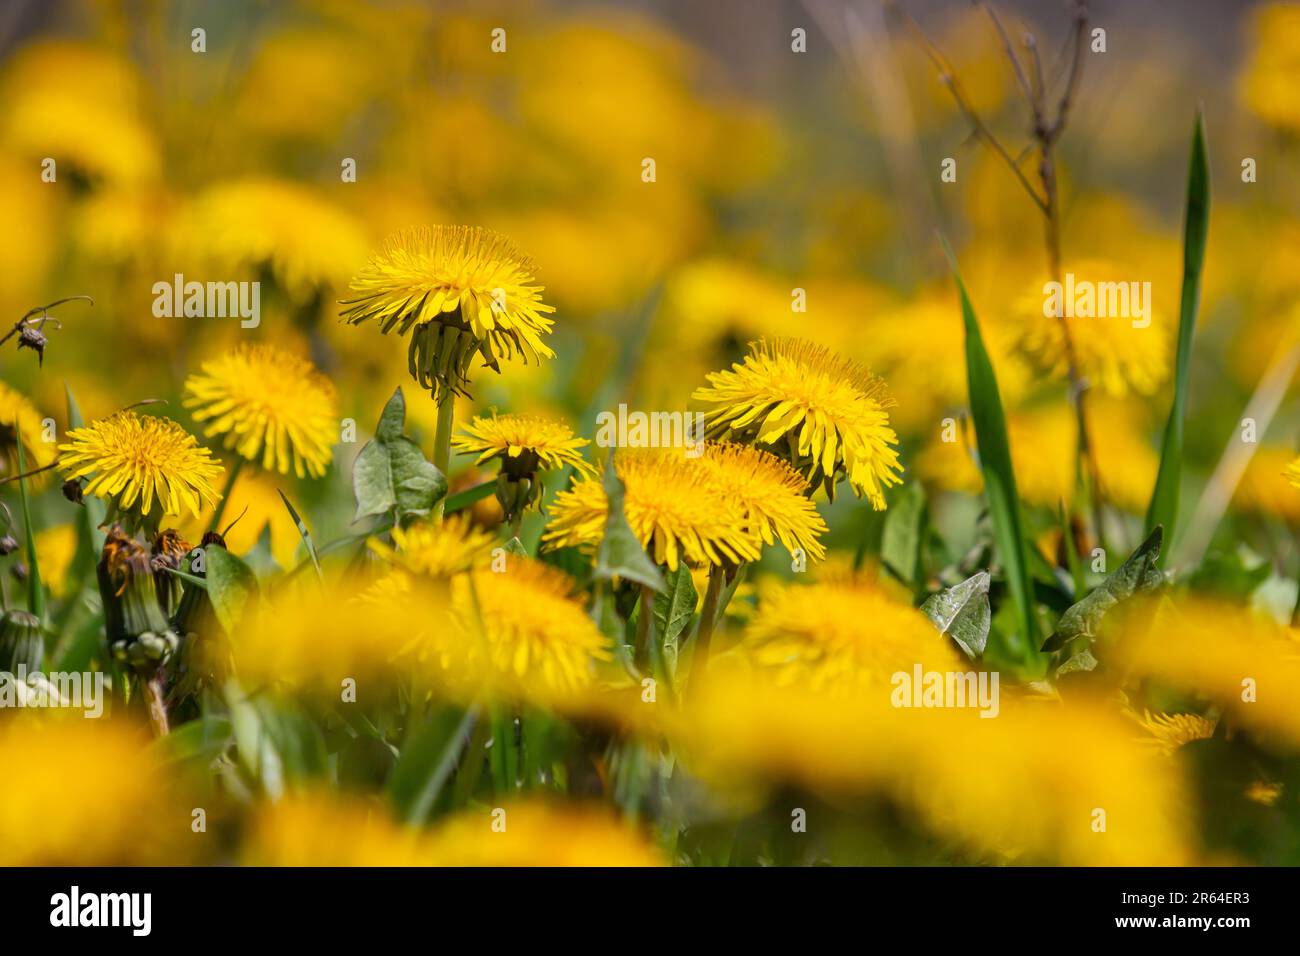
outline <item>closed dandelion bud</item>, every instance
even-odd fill
[[[0,536],[0,556],[6,556],[12,553],[18,549],[19,545],[18,541],[11,535],[7,534]]]
[[[43,354],[48,342],[47,337],[35,327],[23,326],[19,334],[18,349],[28,348],[36,352],[38,356],[38,364],[43,365]]]
[[[44,639],[40,619],[29,612],[15,609],[5,612],[0,619],[0,672],[16,673],[21,665],[29,673],[41,669],[44,653]]]
[[[110,648],[116,658],[142,670],[156,668],[175,650],[178,642],[163,612],[155,582],[155,573],[149,552],[141,543],[125,534],[118,525],[109,531],[97,572],[102,601],[104,605],[106,634]]]
[[[151,566],[154,571],[155,585],[161,609],[166,617],[171,618],[181,602],[183,591],[181,578],[171,572],[180,570],[192,548],[174,529],[161,531],[154,539],[151,550]]]
[[[179,701],[192,696],[205,684],[220,684],[229,671],[230,649],[217,620],[213,606],[205,588],[187,582],[173,620],[173,632],[184,636],[178,649],[173,698]],[[225,549],[224,538],[214,530],[205,534],[202,546],[204,550],[214,547]],[[186,568],[187,573],[200,577],[206,577],[206,572],[198,569],[194,560],[188,560]]]

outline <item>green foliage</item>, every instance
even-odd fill
[[[384,407],[374,438],[363,446],[353,466],[353,488],[357,506],[354,520],[392,513],[398,523],[430,515],[435,504],[447,495],[447,482],[442,472],[426,459],[417,444],[403,434],[405,419],[405,401],[400,386]]]

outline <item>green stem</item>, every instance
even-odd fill
[[[236,457],[228,472],[227,479],[222,491],[221,496],[207,531],[216,531],[223,515],[228,501],[244,462],[243,457]]]
[[[695,639],[695,647],[692,654],[691,671],[693,683],[697,676],[702,679],[706,670],[714,630],[719,609],[718,605],[723,583],[724,573],[721,567],[715,565],[711,567]]]
[[[444,390],[438,402],[438,412],[433,451],[433,465],[447,478],[450,459],[450,447],[454,421],[455,393],[449,388]],[[434,505],[433,518],[435,522],[441,522],[444,513],[445,497]]]
[[[44,623],[45,609],[45,598],[36,551],[34,527],[31,517],[25,472],[26,470],[23,442],[20,437],[16,442],[17,460],[20,477],[19,486],[28,564],[28,605],[30,612]]]

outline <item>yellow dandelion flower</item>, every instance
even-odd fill
[[[496,866],[527,867],[641,867],[666,865],[664,857],[646,838],[602,807],[577,805],[562,806],[533,800],[505,804],[499,811],[473,810],[461,812],[435,827],[430,836],[430,852],[435,865],[479,867]]]
[[[528,507],[540,507],[543,487],[536,477],[539,470],[571,466],[581,475],[592,475],[596,470],[583,458],[580,450],[591,442],[574,436],[567,424],[539,417],[517,415],[493,416],[477,417],[464,428],[464,434],[453,437],[452,447],[462,452],[477,453],[475,467],[495,458],[502,460],[496,495],[507,520],[514,520]]]
[[[755,531],[746,530],[748,521],[744,506],[704,468],[677,449],[622,451],[613,464],[624,487],[624,513],[635,535],[656,561],[674,571],[682,559],[692,564],[718,565],[758,560],[761,542]],[[603,538],[610,505],[601,479],[588,478],[559,493],[550,508],[552,518],[542,538],[545,546],[595,548]]]
[[[120,513],[155,527],[163,515],[178,516],[185,508],[197,517],[204,503],[215,505],[221,497],[211,484],[223,474],[223,468],[196,439],[175,422],[151,416],[141,416],[128,410],[68,431],[69,442],[60,446],[59,470],[69,479],[89,478],[83,492],[107,499],[111,506],[107,521],[113,521]]]
[[[828,496],[833,498],[835,482],[844,475],[857,497],[867,497],[876,511],[885,509],[884,489],[901,481],[896,432],[890,427],[888,409],[893,405],[883,382],[864,368],[813,343],[795,339],[754,342],[747,357],[727,370],[708,374],[709,386],[695,390],[694,399],[719,406],[708,411],[709,437],[723,437],[750,444],[758,444],[789,460],[812,485],[823,483]]]
[[[591,443],[587,439],[576,438],[567,424],[539,417],[516,415],[477,416],[469,425],[463,427],[464,434],[454,437],[451,446],[458,451],[479,454],[475,466],[495,458],[503,458],[503,470],[523,476],[533,475],[539,468],[550,469],[571,466],[584,475],[594,474],[594,469],[581,455],[581,449]]]
[[[55,459],[54,443],[43,441],[44,417],[32,403],[21,393],[0,382],[0,478],[18,474],[18,442],[22,442],[25,464],[28,471],[47,466]]]
[[[391,531],[393,545],[388,544],[377,538],[368,539],[369,549],[386,562],[410,573],[432,578],[443,578],[469,570],[484,563],[496,545],[495,535],[475,526],[467,514],[459,513],[448,517],[441,523],[419,522],[406,527],[394,527]]]
[[[537,561],[514,557],[502,573],[481,569],[453,580],[453,606],[460,621],[467,652],[462,657],[486,684],[499,691],[544,700],[572,694],[590,687],[594,681],[596,662],[612,660],[609,642],[574,596],[575,583],[563,572]],[[473,651],[478,638],[486,642],[486,659]]]
[[[396,326],[401,336],[411,332],[408,359],[410,373],[423,386],[441,397],[445,390],[462,391],[468,383],[467,372],[475,353],[481,354],[486,366],[499,372],[499,360],[519,355],[525,362],[553,357],[554,353],[543,341],[555,322],[547,315],[555,310],[541,300],[542,288],[534,283],[532,262],[504,236],[481,227],[439,227],[409,229],[393,235],[349,285],[356,298],[345,301],[342,316],[353,325],[374,318],[385,335]]]
[[[1291,486],[1300,488],[1300,457],[1287,464],[1283,471],[1283,475]]]
[[[803,478],[785,461],[755,447],[729,443],[707,443],[699,463],[724,488],[727,495],[740,501],[745,512],[747,530],[759,536],[765,545],[772,545],[777,538],[792,555],[798,550],[817,561],[825,557],[825,550],[818,538],[829,529],[806,492],[808,487]]]
[[[338,427],[338,409],[334,386],[310,361],[268,345],[244,345],[202,365],[202,372],[187,378],[185,407],[191,408],[196,422],[207,423],[204,436],[211,438],[225,435],[223,446],[271,471],[287,474],[291,469],[299,477],[322,477],[330,462]]]
[[[296,303],[309,303],[323,286],[340,286],[365,256],[367,245],[363,229],[350,215],[307,188],[290,181],[265,178],[252,178],[217,184],[199,195],[177,218],[172,238],[178,254],[228,270],[269,268],[278,283]]]
[[[1086,260],[1070,267],[1073,284],[1062,289],[1059,303],[1045,293],[1042,284],[1036,284],[1018,301],[1017,316],[1020,326],[1016,344],[1038,369],[1063,379],[1069,371],[1063,324],[1070,330],[1080,374],[1098,390],[1115,397],[1153,394],[1169,374],[1170,330],[1163,302],[1147,297],[1145,314],[1140,314],[1136,302],[1131,299],[1131,277],[1115,264],[1099,260]],[[1056,317],[1058,306],[1063,311],[1064,319]],[[1072,289],[1074,301],[1067,301]]]
[[[185,861],[194,842],[187,838],[191,804],[182,800],[174,785],[174,774],[153,758],[148,736],[120,720],[84,720],[81,716],[57,717],[43,713],[39,716],[21,715],[0,720],[0,766],[15,769],[6,779],[4,799],[0,801],[0,866],[109,866],[174,864]]]
[[[1150,735],[1150,742],[1166,755],[1171,755],[1183,746],[1195,740],[1208,739],[1213,735],[1217,721],[1193,714],[1152,714],[1145,710],[1139,723]]]
[[[921,612],[894,597],[867,576],[834,574],[817,583],[769,585],[761,590],[757,612],[745,630],[739,647],[745,657],[757,666],[771,672],[777,683],[798,683],[819,691],[853,693],[865,687],[887,688],[895,672],[911,674],[918,663],[926,672],[962,670],[961,660],[948,641]]]

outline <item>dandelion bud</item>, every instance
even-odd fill
[[[18,549],[19,545],[18,541],[11,534],[6,534],[0,537],[0,556],[6,556]]]
[[[38,364],[43,365],[43,354],[48,341],[44,333],[31,326],[23,326],[19,334],[18,349],[28,348],[34,350],[38,355]]]
[[[109,531],[97,570],[100,592],[104,607],[106,634],[110,648],[116,658],[141,670],[154,670],[174,652],[178,643],[165,615],[155,582],[155,571],[148,550],[138,541],[126,535],[119,525]]]

